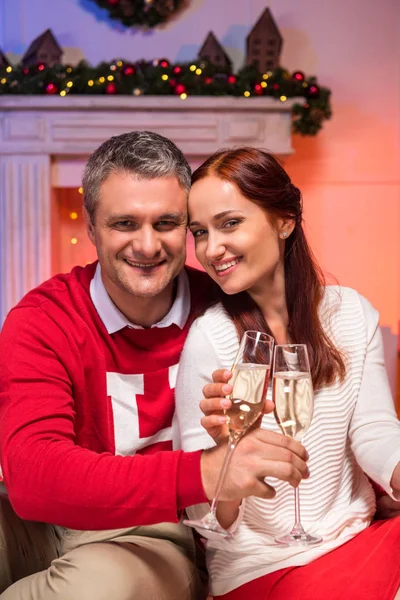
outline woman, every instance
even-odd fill
[[[270,480],[277,493],[274,499],[247,498],[231,540],[216,539],[214,534],[208,534],[207,552],[212,594],[225,599],[317,599],[350,598],[393,599],[400,585],[400,563],[397,553],[400,542],[400,518],[369,525],[375,510],[375,495],[366,474],[394,497],[400,492],[400,426],[396,417],[385,371],[377,311],[354,290],[334,286],[325,287],[323,276],[312,255],[303,230],[301,196],[285,171],[271,154],[250,147],[220,152],[209,158],[193,175],[189,203],[190,228],[195,240],[197,259],[221,289],[221,302],[208,310],[192,327],[183,352],[176,391],[177,410],[183,449],[192,450],[212,444],[200,424],[201,414],[196,401],[210,371],[232,366],[240,337],[246,329],[264,330],[274,336],[276,343],[307,343],[315,394],[314,420],[304,439],[309,455],[310,477],[302,482],[300,492],[303,525],[309,533],[322,535],[324,541],[318,546],[278,546],[274,537],[288,532],[293,522],[293,490],[284,481]],[[236,519],[237,506],[222,503],[218,515],[225,527]],[[272,414],[263,416],[262,427],[279,430]],[[203,517],[209,507],[202,505],[188,510],[190,517]]]

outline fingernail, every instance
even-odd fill
[[[232,389],[232,386],[228,385],[229,384],[224,384],[222,387],[222,389],[223,393],[227,394],[231,393]]]
[[[219,422],[219,423],[224,424],[226,424],[228,421],[228,417],[224,416],[222,416],[218,418]]]
[[[231,401],[226,399],[222,399],[224,400],[221,400],[220,404],[222,408],[227,409],[225,408],[230,408],[231,404]]]
[[[224,372],[224,377],[231,377],[232,373],[230,372],[232,371],[226,370]]]

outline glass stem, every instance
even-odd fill
[[[216,519],[216,512],[217,506],[222,488],[225,478],[227,470],[229,466],[233,453],[241,437],[241,434],[236,433],[231,433],[229,436],[228,446],[217,484],[215,493],[210,509],[210,511]]]
[[[305,532],[301,523],[300,516],[300,506],[299,489],[298,487],[294,488],[295,511],[295,522],[292,529],[291,534],[294,535],[301,535],[305,533]]]

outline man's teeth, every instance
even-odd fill
[[[215,267],[214,267],[216,271],[223,271],[233,266],[239,262],[239,259],[235,259],[227,263],[225,263],[222,265],[215,265]]]
[[[126,262],[130,265],[135,267],[144,268],[150,268],[152,267],[157,266],[161,263],[158,262],[149,264],[138,263],[132,262],[126,259]]]

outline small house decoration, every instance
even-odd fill
[[[10,66],[10,64],[5,55],[0,48],[0,67],[4,67],[5,68]]]
[[[51,67],[57,64],[60,64],[63,52],[51,30],[48,29],[35,39],[32,42],[22,58],[22,62],[24,69],[40,63],[48,67]]]
[[[283,39],[268,7],[266,8],[261,15],[246,38],[247,52],[247,57],[246,59],[247,65],[254,65],[260,73],[276,69],[279,65]]]
[[[225,68],[231,72],[232,70],[232,62],[229,57],[220,43],[217,39],[212,31],[210,31],[207,36],[205,40],[198,53],[198,58],[207,61],[212,64],[216,66]]]

